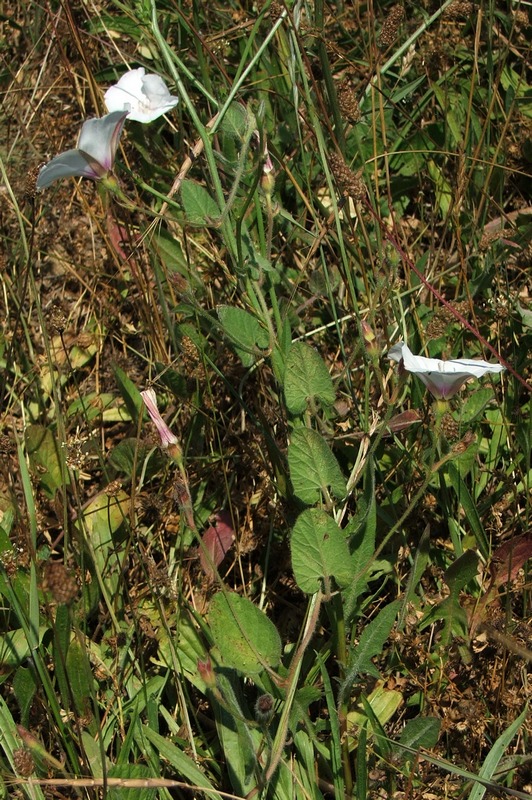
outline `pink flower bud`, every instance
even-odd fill
[[[141,392],[140,393],[149,415],[157,430],[161,439],[161,446],[165,449],[178,444],[178,439],[171,431],[162,418],[158,410],[156,394],[154,390],[150,388]]]
[[[374,332],[370,326],[366,321],[362,321],[361,326],[363,339],[366,350],[371,357],[379,357],[379,349],[377,345],[377,341],[376,336]]]
[[[266,195],[271,196],[274,190],[275,184],[275,170],[266,145],[264,151],[265,160],[263,166],[261,180],[261,188]]]
[[[205,661],[199,659],[197,662],[198,671],[201,678],[204,682],[207,688],[212,689],[216,688],[216,679],[211,660],[208,656]]]

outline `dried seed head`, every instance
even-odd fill
[[[152,523],[160,519],[163,509],[164,503],[161,497],[152,492],[135,493],[135,509],[144,522]]]
[[[180,350],[182,370],[189,378],[203,378],[205,373],[204,365],[200,357],[198,347],[190,337],[185,335],[180,342]]]
[[[454,444],[452,448],[452,452],[457,455],[459,455],[467,451],[471,445],[475,443],[477,439],[476,435],[473,432],[469,431],[463,435],[462,439]]]
[[[471,15],[474,7],[472,2],[468,0],[454,0],[445,11],[443,15],[445,19],[455,20],[461,17],[467,17]]]
[[[18,562],[16,553],[11,550],[9,551],[5,551],[0,557],[0,566],[6,573],[8,577],[12,578],[17,573],[18,567]]]
[[[529,18],[527,12],[523,9],[518,8],[518,9],[513,10],[513,14],[515,26],[519,29],[528,27],[530,23]]]
[[[405,16],[405,12],[402,5],[397,4],[392,7],[383,23],[380,35],[378,39],[378,46],[383,49],[385,49],[392,45],[396,40],[399,28]]]
[[[95,337],[93,333],[87,332],[82,332],[77,336],[76,341],[76,345],[80,348],[84,350],[88,349],[92,345],[95,343]]]
[[[115,479],[106,486],[104,490],[106,495],[110,497],[116,497],[122,489],[122,483],[119,479]]]
[[[432,339],[438,339],[446,334],[450,325],[456,322],[456,317],[448,307],[444,306],[437,310],[431,320],[426,329],[427,338]],[[452,307],[463,316],[467,317],[469,313],[469,305],[466,300],[461,302],[456,302]]]
[[[360,174],[355,174],[347,165],[342,157],[335,153],[329,155],[329,165],[332,173],[341,191],[349,195],[353,198],[359,200],[364,198],[366,194],[366,190],[364,185],[360,178]]]
[[[157,564],[150,556],[147,560],[148,575],[150,588],[159,596],[165,596],[169,594],[172,588],[167,566],[164,562]]]
[[[455,441],[459,435],[459,425],[453,418],[450,413],[446,413],[443,417],[441,421],[441,429],[446,438],[450,442]]]
[[[437,309],[428,324],[425,332],[428,339],[437,339],[445,335],[449,326],[453,322],[453,317],[449,318],[447,307],[444,306]]]
[[[24,189],[24,197],[32,201],[35,197],[37,192],[36,184],[37,178],[41,168],[47,162],[43,162],[38,165],[30,169],[27,174]]]
[[[65,567],[62,563],[50,561],[45,564],[44,571],[44,582],[45,586],[52,595],[56,603],[61,604],[69,604],[74,600],[78,593],[78,584],[74,577]]]
[[[341,82],[338,86],[337,92],[340,111],[347,120],[353,124],[355,124],[360,120],[361,114],[359,104],[354,92],[353,87],[350,81],[347,79]]]
[[[493,313],[496,320],[501,321],[505,321],[509,319],[511,315],[511,310],[509,304],[508,298],[501,295],[497,297],[493,298]]]
[[[89,437],[85,435],[70,436],[66,444],[66,463],[69,468],[74,470],[81,471],[85,468],[88,460],[88,454],[85,446],[89,439]]]
[[[428,339],[437,339],[443,336],[447,331],[449,323],[448,320],[444,319],[441,314],[435,314],[428,325],[426,331],[426,335]]]
[[[47,319],[52,333],[63,333],[67,323],[67,318],[62,308],[55,302],[51,307],[47,314]]]
[[[0,434],[0,454],[7,454],[14,451],[15,447],[15,443],[9,435],[5,434]]]
[[[283,5],[276,0],[272,0],[270,4],[269,9],[270,20],[273,22],[277,21],[281,16],[284,10]]]
[[[13,750],[13,759],[15,770],[21,777],[29,777],[34,771],[35,766],[33,758],[30,752],[25,747],[21,747]]]
[[[94,719],[94,716],[90,710],[91,709],[87,709],[84,715],[78,718],[78,723],[81,729],[85,729],[89,727],[92,723]]]
[[[17,574],[18,570],[26,568],[29,562],[28,555],[23,548],[19,547],[13,550],[8,550],[3,552],[0,557],[0,566],[10,578],[14,577]]]
[[[500,237],[500,232],[492,231],[488,231],[483,234],[479,242],[478,248],[480,252],[484,253],[488,251],[493,243]]]

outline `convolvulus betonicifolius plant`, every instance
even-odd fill
[[[0,780],[31,800],[68,788],[106,796],[284,798],[483,797],[486,791],[521,799],[530,796],[528,689],[532,646],[530,622],[531,348],[530,261],[530,21],[527,6],[517,3],[365,4],[314,1],[205,3],[194,0],[105,1],[98,4],[14,4],[0,21],[2,236],[0,551]]]

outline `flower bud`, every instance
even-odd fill
[[[157,401],[156,394],[152,388],[139,392],[150,417],[157,429],[161,440],[161,445],[163,449],[168,449],[172,446],[178,446],[178,442],[177,438],[168,427],[162,418],[157,406]]]
[[[197,664],[199,674],[208,689],[216,689],[216,679],[211,660],[208,656],[205,661],[198,659]]]
[[[266,158],[263,167],[263,173],[261,179],[261,187],[266,195],[271,196],[274,190],[275,184],[275,176],[274,174],[275,170],[268,151],[266,149]]]
[[[270,694],[264,694],[259,696],[255,704],[255,716],[257,721],[261,724],[265,724],[269,722],[272,716],[274,703],[273,698]]]
[[[377,338],[374,332],[370,326],[366,321],[361,321],[361,325],[362,335],[365,347],[368,354],[372,359],[379,357],[379,349],[377,345]]]

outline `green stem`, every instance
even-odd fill
[[[217,202],[220,208],[225,208],[225,198],[217,167],[211,140],[215,128],[221,121],[220,114],[216,119],[214,125],[208,129],[201,121],[189,96],[174,63],[176,57],[164,38],[160,30],[157,18],[157,9],[155,0],[151,0],[152,14],[152,29],[158,44],[175,81],[178,90],[193,123],[203,144],[204,153]],[[236,265],[238,249],[232,226],[225,220],[221,228],[224,241]],[[224,104],[224,114],[228,105]],[[215,104],[214,98],[209,98]]]
[[[245,80],[251,71],[255,66],[270,43],[279,27],[282,25],[287,12],[284,9],[274,24],[263,42],[245,69],[239,74],[235,80],[227,98],[221,108],[217,119],[211,131],[215,133],[221,122],[227,110],[236,96]],[[246,50],[246,54],[252,40],[252,36],[250,35]],[[254,31],[260,21],[260,17],[254,27]]]
[[[424,480],[408,504],[407,508],[385,536],[373,554],[371,560],[354,580],[358,580],[369,568],[374,561],[380,554],[388,542],[401,527],[404,522],[416,507],[421,499],[424,495],[434,475],[449,461],[455,457],[451,451],[436,462],[435,459],[437,439],[434,435],[431,447],[429,462],[426,469]]]
[[[412,34],[390,57],[382,66],[379,71],[381,75],[386,73],[409,49],[426,31],[434,21],[440,17],[453,0],[445,0],[433,15],[422,23]],[[375,75],[369,82],[365,90],[365,95],[369,95],[377,80],[379,75]]]
[[[334,631],[334,643],[340,682],[343,682],[345,675],[345,668],[348,658],[346,628],[341,595],[337,593],[332,598],[328,608],[331,621]],[[348,708],[346,699],[338,710],[338,715],[342,745],[342,762],[346,795],[350,797],[353,785],[353,776],[352,776],[346,725]]]
[[[244,171],[253,133],[256,128],[256,120],[253,114],[247,111],[247,123],[245,132],[242,140],[242,144],[237,167],[234,177],[233,184],[225,202],[225,206],[222,215],[217,221],[220,225],[224,222],[228,215],[235,201]]]
[[[333,116],[336,138],[341,151],[345,153],[345,146],[344,127],[338,104],[336,89],[332,75],[327,49],[323,36],[323,0],[315,0],[315,23],[317,28],[320,32],[320,37],[318,47],[318,51],[323,78],[326,87],[329,104]]]
[[[263,780],[263,785],[267,785],[275,773],[281,759],[287,739],[289,720],[296,691],[303,658],[307,647],[315,632],[323,599],[322,593],[318,592],[311,597],[307,611],[307,620],[303,636],[291,662],[288,678],[288,689],[275,739],[273,743],[270,761],[264,773]]]

